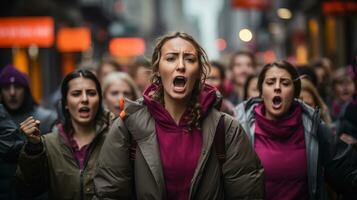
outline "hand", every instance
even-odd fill
[[[24,133],[30,143],[37,144],[41,142],[39,126],[40,125],[40,121],[39,120],[35,120],[32,116],[29,116],[25,121],[20,124],[20,130]]]

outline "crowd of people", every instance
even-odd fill
[[[0,199],[175,199],[180,200],[197,199],[357,199],[357,100],[356,95],[357,57],[350,66],[337,68],[326,58],[315,60],[305,66],[296,66],[285,60],[278,60],[271,63],[259,63],[253,53],[243,50],[233,53],[226,67],[223,62],[210,61],[204,50],[196,40],[186,33],[177,32],[159,37],[150,61],[139,59],[131,66],[125,67],[116,62],[114,58],[106,57],[96,64],[80,64],[78,69],[65,76],[58,90],[41,105],[32,98],[28,76],[11,65],[4,67],[0,73]]]

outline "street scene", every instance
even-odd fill
[[[0,200],[77,200],[142,199],[168,200],[245,199],[290,200],[357,200],[357,1],[353,0],[30,0],[2,0],[0,7]]]

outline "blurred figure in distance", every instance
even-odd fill
[[[210,64],[210,67],[209,74],[206,78],[206,80],[205,82],[210,85],[213,86],[223,95],[223,91],[225,76],[225,68],[222,63],[216,61],[212,61]],[[232,116],[234,115],[234,110],[233,112],[234,106],[231,102],[224,98],[222,100],[221,111],[226,113]]]
[[[240,50],[234,53],[231,58],[229,68],[231,72],[232,80],[234,87],[234,92],[230,95],[228,99],[232,102],[233,105],[236,105],[243,101],[243,95],[244,85],[248,76],[252,75],[256,73],[256,65],[257,65],[255,57],[253,53],[252,52]]]
[[[107,109],[116,115],[120,115],[119,114],[121,110],[119,103],[120,99],[125,98],[134,101],[140,97],[141,96],[139,91],[134,81],[133,80],[127,73],[123,72],[114,72],[109,74],[104,78],[102,87],[103,89],[103,101]]]

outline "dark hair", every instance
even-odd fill
[[[210,62],[211,68],[217,68],[220,74],[220,77],[223,81],[225,78],[225,68],[223,64],[217,61],[212,61]]]
[[[71,121],[71,117],[69,112],[66,108],[67,102],[67,94],[69,90],[69,82],[74,79],[79,77],[83,77],[83,78],[92,80],[95,83],[97,92],[99,96],[99,107],[95,117],[95,120],[99,120],[104,113],[104,110],[102,104],[102,90],[99,82],[95,75],[90,71],[88,70],[83,69],[79,69],[72,72],[65,77],[62,82],[61,87],[61,96],[62,94],[61,103],[61,107],[64,118],[63,120],[64,130],[68,133],[73,131],[73,127]]]
[[[258,75],[252,75],[248,76],[248,77],[244,85],[244,87],[243,100],[247,100],[248,98],[248,91],[250,83],[254,78],[258,78]]]
[[[180,32],[175,32],[170,34],[165,35],[159,38],[155,46],[152,56],[151,62],[153,74],[152,79],[152,83],[157,85],[159,89],[153,94],[152,98],[162,103],[163,103],[163,88],[162,84],[161,79],[158,74],[160,58],[161,58],[161,50],[164,44],[168,41],[175,38],[180,38],[187,41],[192,44],[197,52],[198,61],[200,73],[200,79],[196,82],[192,92],[191,98],[188,105],[188,109],[190,114],[187,116],[189,128],[190,132],[194,127],[200,128],[202,117],[202,113],[201,106],[198,101],[198,99],[201,89],[204,84],[210,64],[209,63],[208,57],[205,51],[193,37],[186,33]]]
[[[305,65],[301,65],[296,67],[297,71],[300,76],[302,75],[306,75],[304,77],[308,78],[314,85],[316,87],[318,83],[316,74],[313,68],[309,66]]]
[[[256,68],[257,64],[257,62],[255,56],[251,51],[245,50],[240,50],[233,53],[233,54],[230,59],[229,68],[230,69],[232,69],[234,66],[236,57],[239,56],[246,56],[250,58],[252,62],[253,67]]]
[[[300,94],[301,88],[301,83],[298,72],[297,71],[295,67],[290,63],[284,60],[279,60],[265,65],[259,75],[258,80],[258,89],[261,97],[262,93],[263,84],[267,71],[273,67],[275,67],[286,70],[291,76],[293,81],[294,87],[294,98],[298,98]]]

